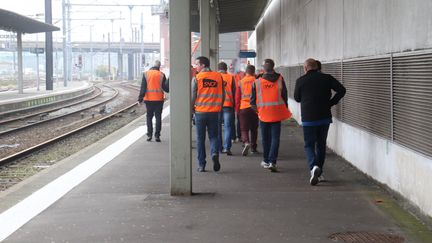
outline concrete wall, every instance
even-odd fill
[[[278,64],[286,66],[303,62],[308,57],[313,57],[325,61],[339,60],[343,58],[351,58],[363,56],[372,56],[387,53],[432,48],[432,9],[432,0],[382,0],[378,1],[374,0],[273,0],[256,29],[257,37],[258,58],[261,62],[265,57],[272,57]]]
[[[404,52],[422,49],[432,49],[432,1],[428,0],[319,0],[273,0],[256,29],[257,50],[259,63],[265,58],[273,58],[278,66],[289,66],[301,63],[308,57],[316,58],[324,62],[328,62],[359,57],[372,57],[384,54]],[[383,139],[358,128],[340,122],[335,119],[329,133],[328,146],[355,166],[378,181],[385,184],[419,207],[426,214],[432,217],[432,195],[430,187],[430,176],[432,172],[432,158],[423,155],[387,140]],[[300,108],[298,103],[290,98],[289,105],[296,119],[300,121]]]

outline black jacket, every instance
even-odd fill
[[[139,97],[138,98],[138,102],[142,102],[144,97],[147,90],[147,81],[144,74],[143,75],[142,80]],[[165,76],[165,74],[161,72],[161,73],[163,76],[162,86],[162,90],[168,93],[169,91],[169,83]],[[149,69],[152,70],[158,70],[159,72],[159,68],[153,67]]]
[[[317,71],[311,70],[304,75],[297,79],[294,92],[294,98],[296,101],[301,103],[301,109],[302,121],[317,121],[332,117],[331,110],[331,106],[336,105],[345,94],[346,90],[342,84],[331,75],[322,73]],[[336,93],[332,98],[332,91],[333,89]]]
[[[276,82],[281,74],[274,72],[272,73],[266,73],[258,75],[257,79],[261,77],[267,80],[272,82]],[[287,90],[285,82],[282,76],[282,94],[281,94],[286,106],[288,106],[287,100],[288,98],[287,94]],[[256,89],[255,82],[252,87],[252,92],[251,96],[250,103],[252,106],[256,106]]]

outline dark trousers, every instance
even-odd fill
[[[260,127],[262,139],[263,153],[263,161],[267,163],[271,163],[276,164],[278,156],[279,145],[280,141],[281,126],[281,122],[264,122],[260,121]]]
[[[160,137],[161,129],[161,117],[163,106],[163,101],[145,101],[147,113],[147,136],[152,137],[153,135],[153,124],[152,120],[154,115],[156,119],[156,129],[155,134],[154,132],[155,137]]]
[[[240,122],[241,136],[243,142],[246,143],[250,143],[253,150],[257,149],[258,121],[258,116],[256,112],[251,108],[246,108],[239,111]],[[249,138],[249,131],[251,135]]]
[[[322,169],[325,161],[326,149],[326,141],[329,128],[329,124],[325,125],[317,126],[303,126],[304,137],[304,141],[305,145],[304,146],[307,159],[310,170],[316,165]]]

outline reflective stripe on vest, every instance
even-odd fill
[[[144,73],[147,83],[147,89],[144,98],[145,101],[163,101],[164,99],[164,94],[162,88],[162,84],[164,76],[163,73],[157,70],[148,70],[148,71]]]
[[[225,98],[224,102],[223,107],[233,107],[234,105],[234,100],[232,87],[233,83],[233,77],[231,74],[225,73],[221,73],[223,79],[225,91]]]
[[[222,106],[223,90],[223,83],[222,76],[216,72],[210,71],[208,72],[201,72],[196,75],[197,85],[197,97],[195,101],[195,112],[217,112],[221,111]]]
[[[283,88],[282,80],[282,76],[280,75],[277,82],[273,82],[260,78],[256,82],[257,101],[258,115],[259,119],[264,122],[276,122],[281,121],[287,119],[291,117],[291,113],[286,106],[284,101],[282,97],[282,86]],[[265,89],[265,92],[262,90]]]
[[[245,109],[251,107],[250,102],[250,100],[252,92],[252,86],[255,81],[255,77],[250,75],[246,75],[241,81],[240,79],[239,87],[241,92],[241,96],[240,109]]]

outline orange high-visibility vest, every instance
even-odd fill
[[[233,82],[233,77],[231,74],[225,73],[221,73],[222,76],[225,89],[225,98],[224,102],[223,107],[233,107],[234,105],[234,96],[232,88]]]
[[[201,72],[196,75],[197,83],[197,95],[195,103],[195,112],[220,112],[222,107],[223,91],[223,82],[221,74],[216,72],[211,71],[209,72]]]
[[[263,78],[259,78],[256,82],[256,101],[258,112],[258,116],[261,121],[266,122],[276,122],[281,121],[287,119],[291,117],[291,113],[286,106],[284,101],[282,97],[282,87],[283,87],[281,74],[276,82],[272,82],[267,80]]]
[[[163,73],[157,70],[149,70],[144,73],[147,83],[147,89],[144,97],[144,101],[163,101],[164,99],[164,93],[162,89],[162,82],[164,77]]]
[[[241,96],[240,109],[245,109],[251,107],[250,102],[250,100],[252,92],[252,86],[255,81],[255,76],[249,75],[248,75],[241,79],[239,83],[239,87],[241,92]]]

